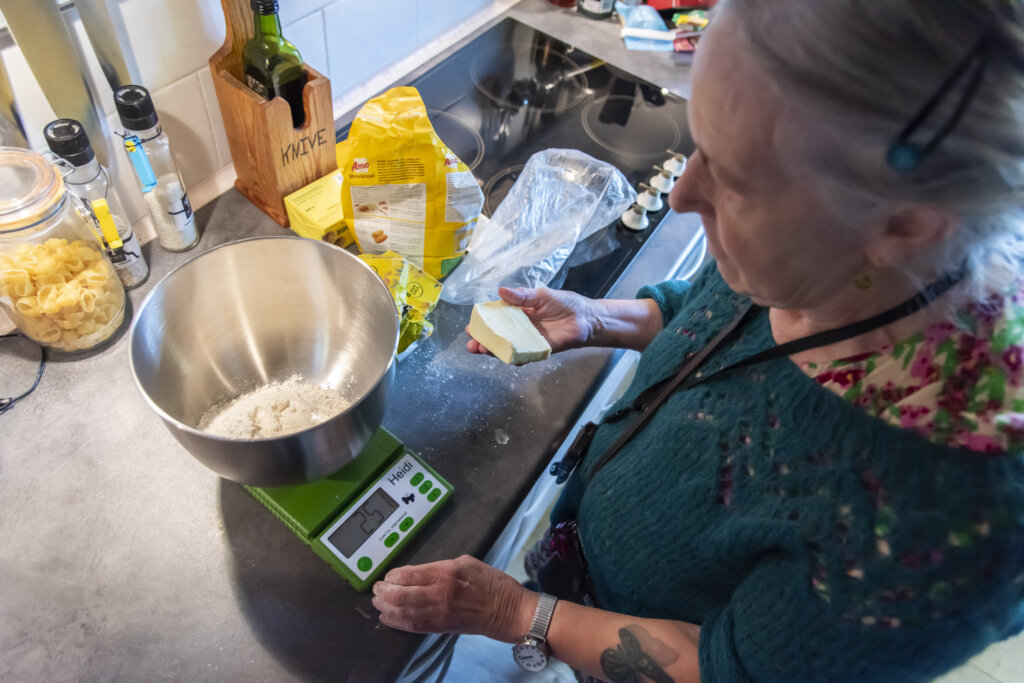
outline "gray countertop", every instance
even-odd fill
[[[50,359],[38,390],[0,419],[0,680],[393,680],[420,639],[379,626],[367,595],[358,594],[237,485],[217,478],[188,455],[136,392],[127,361],[127,332],[101,351],[73,359]],[[606,349],[563,353],[548,362],[516,369],[464,351],[468,307],[441,306],[435,314],[436,333],[401,361],[385,425],[454,484],[455,497],[402,554],[400,563],[426,562],[468,553],[482,558],[577,419],[614,354]],[[593,22],[535,0],[525,0],[510,15],[676,92],[687,93],[683,78],[657,77],[677,67],[674,56],[658,54],[653,62],[624,52],[612,22]],[[196,214],[203,236],[196,251],[173,255],[147,245],[152,272],[148,283],[129,294],[135,307],[166,272],[205,250],[246,236],[282,234],[281,229],[232,189]],[[662,224],[621,280],[617,290],[629,297],[642,282],[669,276],[699,227],[694,217],[673,216]],[[0,342],[0,396],[12,395],[31,384],[39,349],[22,341]]]

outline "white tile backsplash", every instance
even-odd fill
[[[338,99],[347,90],[411,52],[417,47],[417,29],[419,4],[409,0],[339,0],[324,10],[328,57],[333,98]]]
[[[211,125],[211,130],[217,153],[218,163],[222,166],[232,163],[228,141],[222,116],[217,98],[212,75],[210,69],[204,68],[197,73],[204,102]]]
[[[419,6],[419,12],[417,26],[417,45],[422,45],[437,37],[463,21],[479,10],[491,4],[491,0],[418,0]]]
[[[134,61],[143,85],[153,91],[173,83],[207,65],[209,58],[225,41],[225,24],[220,2],[213,0],[109,0],[109,7],[115,27],[120,35],[126,61]]]
[[[153,101],[162,127],[171,140],[171,148],[186,187],[190,186],[208,177],[220,168],[216,144],[197,74],[193,73],[153,93]]]
[[[283,35],[297,47],[305,63],[324,75],[329,74],[323,13],[315,12],[296,22],[283,27]]]
[[[279,0],[279,16],[283,25],[289,25],[335,2],[335,0]]]

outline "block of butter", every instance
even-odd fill
[[[341,188],[343,181],[343,176],[339,169],[287,195],[284,199],[285,206],[292,230],[303,237],[327,241],[342,247],[352,244],[354,240],[345,223],[341,202]]]
[[[551,351],[550,346],[521,309],[499,300],[477,304],[473,308],[468,329],[470,335],[498,358],[507,364],[518,365],[547,359]]]

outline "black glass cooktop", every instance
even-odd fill
[[[489,217],[511,187],[530,155],[548,148],[575,148],[618,167],[634,187],[656,175],[653,167],[669,159],[669,150],[690,154],[694,146],[688,132],[684,100],[660,88],[603,63],[578,49],[514,20],[508,18],[472,40],[426,73],[403,84],[418,88],[438,136],[472,169],[485,194],[484,213]],[[553,284],[593,297],[604,296],[669,209],[657,213],[649,215],[652,226],[641,232],[630,231],[614,222],[590,239],[602,243],[606,255],[582,264],[567,266]],[[337,131],[337,140],[347,137],[350,120]]]

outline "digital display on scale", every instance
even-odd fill
[[[353,511],[347,520],[343,523],[326,539],[343,554],[345,558],[350,558],[355,551],[385,522],[398,507],[398,503],[393,499],[382,489],[378,488],[360,507]]]

